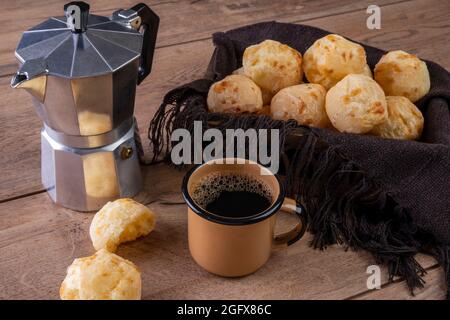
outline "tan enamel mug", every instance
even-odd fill
[[[230,158],[219,160],[212,160],[201,165],[195,167],[187,173],[183,180],[182,189],[183,196],[188,206],[188,235],[189,249],[193,258],[201,267],[214,274],[227,277],[235,277],[247,275],[253,273],[265,264],[269,258],[274,247],[291,245],[302,237],[305,232],[307,224],[306,213],[302,205],[289,198],[285,198],[284,189],[277,176],[273,174],[266,168],[252,161],[240,159],[244,164],[237,163],[236,159]],[[263,182],[271,188],[272,194],[271,205],[265,210],[251,216],[227,217],[214,214],[201,207],[192,199],[192,195],[199,183],[204,177],[218,172],[250,175]],[[292,213],[298,218],[298,223],[288,232],[275,236],[274,231],[277,215],[281,211]]]

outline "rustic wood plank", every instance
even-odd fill
[[[448,18],[443,12],[448,12],[448,3],[435,1],[434,5],[424,0],[418,0],[384,7],[382,13],[382,30],[369,30],[364,28],[366,15],[364,11],[307,21],[307,23],[337,32],[364,42],[381,47],[398,48],[414,52],[428,59],[437,59],[445,67],[450,68],[450,57],[444,53],[450,37],[450,28],[447,24]],[[0,159],[0,165],[5,171],[0,179],[0,201],[26,194],[42,191],[40,180],[39,134],[41,123],[34,112],[30,99],[24,91],[9,89],[9,77],[2,77],[0,81],[0,90],[2,94],[0,120],[0,136],[4,137],[0,144],[4,155]],[[138,88],[136,102],[136,115],[142,132],[144,144],[147,140],[145,136],[149,120],[160,103],[165,92],[179,85],[202,76],[206,68],[213,49],[211,41],[210,39],[157,49],[155,56],[154,70],[147,80]],[[399,32],[414,35],[404,39],[398,36]],[[357,28],[349,26],[362,26]],[[421,12],[420,16],[415,12]]]
[[[237,279],[221,278],[208,273],[195,264],[188,252],[187,239],[186,205],[163,205],[166,200],[177,201],[182,171],[176,181],[165,181],[171,168],[165,165],[159,165],[151,169],[152,186],[158,185],[157,193],[150,185],[146,188],[147,195],[140,199],[157,213],[157,224],[155,230],[148,236],[120,247],[117,253],[137,264],[142,272],[143,282],[143,298],[148,299],[341,299],[366,291],[367,267],[374,263],[369,253],[346,251],[340,246],[332,246],[325,251],[314,250],[308,246],[310,236],[286,249],[277,250],[265,266],[252,275]],[[58,289],[65,276],[66,269],[74,258],[93,254],[94,250],[88,236],[88,230],[93,214],[77,213],[54,205],[45,193],[0,204],[2,227],[0,234],[0,271],[0,299],[58,299]],[[280,215],[279,229],[285,231],[292,221],[291,215]],[[419,260],[427,267],[434,265],[434,259],[420,255]],[[382,282],[387,281],[384,268]]]
[[[225,1],[217,0],[199,1],[183,0],[181,1],[145,1],[161,18],[160,31],[158,35],[158,47],[165,46],[202,39],[209,38],[213,32],[226,30],[251,23],[268,20],[288,21],[299,20],[304,20],[357,10],[364,10],[371,2],[367,0],[361,1],[350,0],[334,1],[325,1],[289,0],[281,2],[269,0],[239,0]],[[0,76],[14,73],[17,65],[14,56],[14,50],[23,31],[37,24],[51,16],[63,16],[63,6],[68,0],[49,0],[44,7],[39,1],[20,0],[18,1],[3,1],[0,7],[4,14],[0,23],[0,41],[2,45],[0,49]],[[93,14],[109,15],[118,8],[128,8],[140,1],[133,0],[89,0]],[[387,4],[405,0],[381,0],[376,3],[381,6]]]
[[[445,276],[443,270],[440,268],[432,267],[424,278],[427,283],[425,287],[415,291],[414,296],[410,295],[408,292],[405,282],[396,282],[388,284],[382,287],[381,290],[372,290],[356,297],[354,299],[363,300],[442,300],[446,298]]]

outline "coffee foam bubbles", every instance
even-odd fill
[[[264,182],[250,175],[231,172],[213,172],[201,179],[194,188],[192,195],[192,199],[200,206],[204,208],[210,203],[217,199],[222,192],[249,192],[258,194],[268,199],[272,202],[273,196],[270,187]]]

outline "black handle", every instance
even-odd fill
[[[141,26],[143,29],[143,33],[144,37],[141,55],[141,61],[138,74],[138,85],[146,78],[151,71],[153,59],[156,43],[157,34],[159,25],[159,18],[146,4],[140,3],[130,9],[136,11],[137,15],[141,18]]]
[[[295,213],[301,222],[301,226],[297,233],[293,238],[288,240],[287,245],[291,245],[296,242],[303,237],[303,236],[307,229],[307,219],[306,210],[302,204],[298,201],[296,203],[296,208]]]
[[[298,224],[294,226],[294,228],[289,231],[282,234],[276,235],[274,238],[274,246],[287,246],[291,245],[301,239],[305,233],[307,229],[307,218],[306,211],[304,207],[300,202],[290,198],[285,198],[282,206],[281,210],[286,212],[292,214],[296,215],[299,220]]]

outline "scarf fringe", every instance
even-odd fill
[[[312,247],[323,250],[330,244],[342,244],[353,250],[363,249],[372,253],[377,264],[382,264],[388,267],[390,281],[397,277],[404,278],[412,294],[414,289],[423,287],[425,270],[413,257],[419,252],[425,252],[424,248],[432,243],[431,236],[418,229],[407,212],[385,191],[355,163],[345,157],[339,150],[322,139],[312,130],[306,127],[300,127],[293,121],[278,121],[266,116],[248,115],[231,115],[211,113],[207,112],[205,95],[210,84],[210,80],[199,80],[193,84],[169,92],[150,124],[149,133],[154,162],[162,156],[170,164],[171,134],[176,128],[184,128],[193,133],[193,121],[202,121],[203,129],[214,128],[221,130],[232,128],[263,128],[280,130],[281,163],[288,196],[300,199],[307,209],[309,221],[308,229],[313,234]],[[440,247],[434,254],[445,271],[447,283],[449,285],[449,248]],[[194,88],[207,88],[199,90]]]
[[[314,248],[324,250],[329,244],[342,244],[354,250],[362,249],[372,253],[377,263],[387,265],[390,282],[396,277],[403,277],[411,290],[423,287],[424,282],[423,276],[426,272],[414,258],[415,254],[422,251],[423,244],[416,240],[419,232],[409,216],[395,201],[378,186],[353,162],[347,159],[335,148],[329,145],[312,132],[297,140],[297,146],[293,153],[288,170],[286,186],[291,196],[300,196],[309,214],[309,230],[314,236],[311,244]]]

